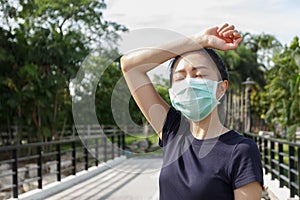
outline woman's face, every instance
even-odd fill
[[[185,54],[180,58],[177,60],[174,66],[172,79],[173,83],[179,81],[183,80],[186,78],[202,78],[217,81],[221,80],[220,74],[215,64],[209,56],[205,51],[200,51],[195,52],[190,52]]]
[[[175,63],[173,71],[172,84],[179,81],[183,80],[187,78],[200,78],[212,80],[218,82],[222,80],[221,76],[215,64],[208,54],[204,51],[198,51],[194,52],[189,52],[185,54],[180,58]],[[223,94],[224,94],[228,87],[228,82],[229,81],[225,80],[219,84],[218,83],[218,87],[216,97],[218,98]]]

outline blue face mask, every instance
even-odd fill
[[[207,79],[193,78],[188,78],[184,80],[176,82],[173,85],[169,90],[171,102],[174,108],[180,111],[184,116],[193,121],[200,121],[207,117],[214,109],[220,102],[216,98],[216,93],[217,87],[219,82]]]

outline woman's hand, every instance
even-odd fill
[[[225,24],[220,27],[215,27],[209,28],[207,29],[203,32],[201,37],[205,40],[205,47],[218,49],[221,50],[232,50],[237,48],[239,43],[243,40],[241,36],[238,32],[233,25],[232,25]]]

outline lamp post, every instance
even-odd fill
[[[250,97],[251,89],[252,85],[254,85],[257,83],[253,81],[252,81],[250,77],[249,77],[245,80],[247,81],[242,82],[242,85],[245,85],[245,94],[246,110],[246,116],[245,121],[244,132],[251,132],[251,105],[250,101],[251,101]]]

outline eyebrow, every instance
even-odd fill
[[[208,67],[206,66],[197,66],[193,68],[193,70],[197,69],[195,70],[202,69],[208,69]]]
[[[208,69],[208,67],[204,66],[197,66],[192,68],[194,69],[192,70],[206,69]],[[183,69],[181,69],[176,71],[175,69],[174,73],[181,73],[186,71]]]

